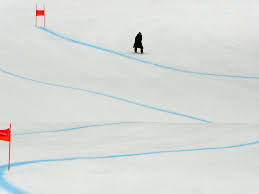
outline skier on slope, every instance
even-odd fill
[[[143,54],[143,50],[142,39],[142,35],[140,31],[136,36],[135,38],[135,42],[133,47],[136,54],[137,52],[137,48],[140,48],[141,50],[141,54]]]

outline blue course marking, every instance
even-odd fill
[[[82,126],[70,128],[59,129],[53,130],[44,130],[28,132],[13,133],[12,136],[18,136],[25,135],[38,134],[51,133],[55,133],[71,131],[82,129],[89,128],[98,127],[111,126],[115,125],[119,125],[136,124],[141,122],[115,122],[113,123],[108,123],[98,124],[94,124]]]
[[[114,51],[110,49],[102,48],[102,47],[87,43],[72,39],[72,38],[64,36],[53,31],[49,29],[42,27],[38,27],[38,29],[42,30],[49,33],[50,34],[60,38],[67,41],[77,44],[93,48],[109,53],[116,55],[135,61],[147,64],[152,65],[156,67],[165,69],[189,74],[193,74],[203,76],[225,77],[229,78],[248,79],[259,79],[259,77],[257,76],[236,75],[220,74],[213,73],[199,72],[182,69],[175,67],[168,66],[156,63],[134,57],[118,52]]]
[[[217,150],[230,149],[237,148],[259,144],[259,141],[256,141],[252,142],[241,144],[226,146],[213,147],[197,148],[184,149],[172,150],[157,151],[149,152],[137,153],[129,154],[109,155],[103,156],[83,157],[63,158],[59,159],[55,159],[37,160],[30,161],[18,162],[12,163],[12,168],[15,167],[19,167],[24,165],[28,165],[41,163],[60,162],[68,161],[81,160],[87,160],[106,159],[123,158],[150,155],[160,154],[171,153],[183,152],[204,151]],[[8,164],[0,166],[0,187],[1,187],[8,192],[16,194],[25,194],[27,193],[23,190],[7,182],[5,178],[4,177],[7,167],[8,168]]]
[[[50,86],[63,88],[75,90],[87,93],[93,94],[110,98],[116,100],[143,107],[149,109],[155,110],[157,111],[175,115],[178,116],[183,117],[194,120],[199,121],[205,123],[212,123],[212,122],[207,120],[189,115],[181,113],[156,107],[149,105],[144,104],[130,100],[123,98],[114,96],[100,92],[86,89],[78,88],[73,87],[59,84],[55,83],[46,82],[38,80],[33,79],[16,74],[9,72],[1,68],[0,67],[0,72],[17,78],[34,82],[39,84],[46,85]]]

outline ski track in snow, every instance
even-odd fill
[[[70,128],[59,129],[49,130],[43,130],[27,132],[16,133],[12,134],[12,136],[16,136],[29,135],[37,134],[54,133],[64,132],[76,130],[89,128],[98,127],[108,126],[119,125],[123,125],[134,124],[143,123],[141,122],[114,122],[112,123],[107,123],[97,124],[93,124],[82,126]]]
[[[184,149],[172,150],[157,151],[149,152],[126,154],[110,155],[86,157],[80,157],[66,158],[54,159],[36,160],[30,161],[18,162],[12,163],[12,167],[18,167],[26,165],[36,164],[40,163],[61,162],[69,161],[82,160],[88,160],[105,159],[124,158],[141,156],[150,155],[162,154],[171,153],[187,152],[206,151],[218,150],[229,149],[237,148],[259,144],[259,141],[256,141],[252,142],[241,144],[226,146],[213,147],[197,148]],[[16,194],[26,194],[27,192],[7,182],[5,178],[4,177],[6,170],[8,167],[7,163],[6,165],[1,165],[0,168],[0,187],[1,187],[8,192]]]
[[[29,165],[43,163],[58,162],[62,162],[80,160],[89,160],[106,159],[125,158],[134,157],[138,157],[150,155],[154,155],[170,153],[188,152],[207,151],[220,150],[231,149],[235,149],[248,146],[259,144],[259,141],[253,141],[253,142],[231,145],[227,146],[207,147],[201,148],[203,147],[197,148],[187,148],[172,150],[164,150],[148,152],[137,153],[123,154],[105,155],[101,156],[91,156],[79,157],[65,158],[53,159],[37,160],[18,162],[12,163],[12,168],[15,167],[20,167],[25,165]],[[19,133],[13,134],[14,136],[29,135],[33,134],[52,133],[64,132],[86,128],[97,127],[101,127],[115,125],[119,125],[138,124],[143,122],[115,122],[117,123],[112,123],[94,124],[83,126],[76,127],[63,129],[50,130],[46,131],[39,131]],[[8,165],[7,164],[5,165],[1,165],[0,168],[0,187],[4,189],[6,191],[10,193],[19,194],[27,194],[27,192],[20,188],[8,182],[4,177],[7,172]]]
[[[115,51],[108,49],[95,45],[79,41],[66,36],[64,36],[51,30],[44,27],[37,27],[37,28],[46,32],[57,37],[70,42],[84,46],[90,47],[93,48],[109,53],[129,59],[135,61],[140,62],[146,64],[152,65],[156,67],[168,70],[184,73],[189,74],[193,74],[202,76],[206,76],[223,77],[228,78],[247,79],[259,79],[259,77],[255,76],[239,75],[219,74],[215,73],[199,72],[187,70],[169,66],[151,62],[146,60],[141,59]]]
[[[0,72],[17,78],[34,82],[39,84],[46,85],[54,87],[58,87],[63,88],[75,90],[83,92],[101,96],[107,97],[115,100],[124,102],[142,107],[153,110],[170,114],[178,116],[183,117],[194,120],[199,121],[203,123],[212,123],[211,121],[201,118],[173,111],[161,108],[156,107],[149,105],[137,102],[123,98],[114,96],[112,95],[101,92],[85,89],[68,86],[55,83],[48,82],[37,80],[23,76],[7,71],[1,68],[0,67]]]

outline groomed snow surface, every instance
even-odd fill
[[[5,129],[12,123],[11,171],[7,171],[8,155],[8,142],[0,141],[0,193],[10,193],[97,194],[109,193],[114,194],[159,194],[259,194],[259,58],[258,54],[259,44],[258,34],[259,0],[198,0],[194,1],[184,0],[133,0],[129,1],[109,0],[62,0],[28,1],[6,0],[0,3],[0,128]],[[132,48],[135,36],[140,30],[143,34],[144,54],[134,54]],[[37,2],[40,9],[45,2],[46,8],[46,28],[42,28],[43,18],[38,18],[39,27],[35,27],[35,6]]]

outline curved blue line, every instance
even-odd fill
[[[150,105],[144,104],[130,100],[123,98],[114,96],[100,92],[86,89],[72,87],[70,86],[62,85],[60,84],[47,82],[36,80],[26,77],[16,74],[9,72],[1,68],[0,67],[0,72],[20,79],[31,81],[36,83],[50,86],[63,88],[75,90],[87,93],[93,94],[110,98],[116,100],[143,107],[149,109],[155,110],[161,112],[167,113],[194,120],[200,121],[204,123],[212,123],[212,122],[207,120],[189,115],[168,110],[156,107]]]
[[[59,129],[53,130],[44,130],[28,132],[14,133],[11,135],[14,136],[29,135],[34,134],[38,134],[51,133],[55,133],[71,131],[82,129],[89,128],[97,127],[110,126],[115,125],[119,125],[136,124],[141,122],[115,122],[113,123],[108,123],[98,124],[94,124],[82,126],[70,128]]]
[[[109,155],[103,156],[83,157],[63,158],[59,159],[55,159],[37,160],[20,162],[16,162],[12,164],[12,167],[17,167],[25,165],[36,164],[40,163],[59,162],[69,161],[80,160],[86,160],[107,159],[120,158],[131,157],[160,154],[171,153],[183,152],[200,151],[216,150],[229,149],[237,148],[259,144],[259,141],[256,141],[252,142],[241,144],[226,146],[213,147],[201,148],[180,149],[176,150],[169,150],[159,151],[147,152],[139,153],[127,154]],[[1,166],[0,167],[0,187],[11,193],[18,194],[25,194],[26,192],[13,185],[12,185],[6,181],[4,177],[4,173],[9,165],[3,165]]]
[[[156,63],[134,57],[118,52],[114,51],[110,49],[102,48],[102,47],[87,43],[76,40],[73,39],[59,34],[49,29],[42,27],[38,27],[38,29],[42,30],[49,33],[50,34],[60,38],[67,41],[77,44],[93,48],[109,53],[116,55],[135,61],[151,65],[161,68],[173,71],[181,72],[184,73],[205,76],[225,77],[230,78],[249,79],[259,79],[259,77],[257,76],[236,75],[220,74],[213,73],[199,72],[182,69],[175,67],[168,66]]]

